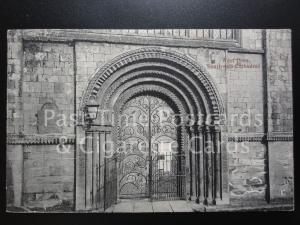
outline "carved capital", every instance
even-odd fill
[[[204,132],[205,129],[203,125],[198,125],[197,128],[199,134]]]
[[[204,128],[205,133],[210,133],[211,131],[211,125],[205,125]]]
[[[221,132],[221,129],[219,125],[216,125],[212,126],[212,128],[213,132],[217,133]]]
[[[202,127],[196,124],[192,126],[190,126],[190,128],[191,132],[195,134],[199,132],[199,129],[203,129],[199,127]]]

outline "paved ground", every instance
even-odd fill
[[[142,200],[123,200],[119,203],[107,209],[105,212],[110,213],[142,213],[142,212],[146,213],[167,212],[171,213],[178,212],[210,212],[223,211],[227,212],[234,211],[288,211],[293,210],[293,205],[289,204],[265,204],[253,206],[249,205],[242,206],[240,205],[231,205],[209,206],[204,206],[201,204],[196,204],[192,202],[182,201],[184,200],[170,201],[155,201],[151,202],[147,199]]]
[[[158,201],[150,202],[146,199],[144,200],[123,200],[117,204],[107,209],[105,212],[110,213],[135,213],[144,212],[148,213],[161,212],[168,212],[172,213],[177,212],[216,212],[220,211],[224,212],[247,211],[291,211],[295,209],[292,203],[276,203],[268,204],[264,203],[256,204],[243,204],[245,205],[237,204],[224,205],[212,206],[205,206],[201,204],[197,204],[181,200],[175,201]],[[11,206],[7,207],[6,212],[32,213],[33,212],[64,212],[76,213],[71,206],[57,206],[45,209],[46,208],[35,208],[17,207]],[[84,212],[95,213],[104,212],[101,210],[77,211],[82,213]]]
[[[292,204],[268,204],[264,203],[266,204],[254,205],[229,205],[209,206],[205,206],[197,204],[191,204],[191,208],[196,212],[233,212],[252,211],[260,211],[258,212],[265,211],[292,211],[294,208]]]
[[[105,212],[112,213],[137,213],[146,212],[144,213],[169,212],[171,213],[176,212],[193,212],[193,210],[188,202],[180,200],[176,201],[158,201],[150,202],[150,201],[146,199],[144,200],[123,200],[119,203],[107,209]]]

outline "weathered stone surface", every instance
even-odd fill
[[[268,66],[267,70],[268,74],[268,86],[269,91],[268,95],[269,105],[268,103],[269,113],[268,117],[269,119],[269,132],[293,132],[293,116],[292,87],[292,83],[291,44],[291,30],[267,30],[267,37],[268,35],[267,44],[268,52],[267,60]]]
[[[49,133],[61,133],[63,129],[63,126],[59,126],[58,122],[59,118],[58,115],[60,112],[56,104],[47,102],[48,103],[43,104],[42,108],[37,113],[37,117],[38,133],[42,134]]]
[[[54,112],[62,114],[66,117],[69,117],[70,113],[74,111],[74,105],[67,108],[64,106],[69,104],[73,101],[74,91],[74,86],[68,83],[66,86],[65,82],[73,82],[74,78],[73,76],[74,72],[73,63],[72,47],[65,44],[34,42],[26,42],[24,49],[24,55],[25,59],[24,64],[24,71],[23,94],[25,97],[27,93],[35,93],[35,96],[29,96],[23,100],[30,105],[25,115],[25,133],[38,133],[36,132],[45,133],[72,133],[73,129],[68,126],[68,123],[58,129],[54,127],[46,131],[48,129],[42,129],[42,125],[38,123],[43,123],[40,113],[42,106],[46,103],[46,99],[51,99],[51,103],[56,104],[60,111],[56,111]],[[40,115],[40,120],[36,120],[35,116],[36,114]],[[28,124],[31,120],[34,123]],[[57,117],[61,115],[54,115]],[[64,96],[61,98],[61,94]]]
[[[21,91],[22,83],[18,81],[20,81],[21,75],[21,67],[23,55],[22,48],[23,48],[22,41],[22,31],[18,30],[9,30],[7,33],[7,75],[8,79],[7,88],[7,108],[14,109],[14,113],[18,115],[21,120],[23,120],[23,116],[22,109],[20,106],[20,102],[22,102]],[[8,118],[11,118],[7,124],[7,132],[13,134],[13,133],[17,134],[18,133],[23,132],[23,124],[16,121],[12,113],[7,113]]]
[[[293,172],[294,168],[293,157],[293,142],[275,142],[270,144],[269,149],[269,158],[270,164],[269,169],[270,173],[271,199],[272,201],[276,201],[283,198],[290,199],[294,198],[294,176]]]
[[[74,178],[74,151],[73,146],[65,146],[70,148],[69,153],[59,153],[56,145],[50,145],[48,146],[30,146],[26,147],[27,157],[24,163],[24,191],[26,193],[24,200],[24,205],[31,207],[41,207],[45,204],[52,202],[51,204],[55,205],[60,204],[62,200],[66,201],[73,202]]]
[[[246,48],[253,49],[262,49],[262,34],[261,29],[253,29],[249,30],[245,29],[246,30],[242,30],[242,46]]]
[[[248,147],[248,151],[246,152],[239,151],[234,153],[229,154],[229,185],[231,196],[231,198],[235,199],[254,198],[265,199],[265,184],[266,186],[265,175],[266,171],[264,158],[263,158],[265,150],[263,145],[259,143],[247,142],[243,144]]]

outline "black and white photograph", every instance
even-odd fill
[[[292,28],[234,29],[216,27],[212,29],[60,29],[7,29],[6,149],[6,213],[106,213],[110,214],[129,213],[194,213],[260,211],[294,211],[294,156],[293,111]]]

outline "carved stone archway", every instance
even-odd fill
[[[76,181],[76,209],[98,208],[100,203],[96,200],[98,184],[102,180],[101,175],[97,171],[107,146],[102,146],[101,141],[114,139],[114,124],[113,116],[132,96],[148,92],[155,93],[164,97],[175,107],[184,119],[191,114],[194,118],[192,124],[184,124],[181,128],[183,139],[181,144],[187,156],[186,178],[186,197],[190,200],[205,204],[221,204],[228,201],[227,179],[226,150],[221,144],[221,135],[222,125],[219,120],[219,116],[224,110],[223,104],[217,89],[209,75],[204,68],[193,60],[183,54],[162,48],[153,47],[134,50],[120,55],[104,66],[98,69],[89,82],[88,87],[83,97],[78,112],[81,116],[83,108],[91,100],[99,102],[102,113],[91,128],[86,129],[82,126],[77,126]],[[83,154],[79,152],[83,145],[85,149],[100,149],[100,157],[96,153],[90,154]],[[93,139],[80,144],[79,140],[88,135]]]

